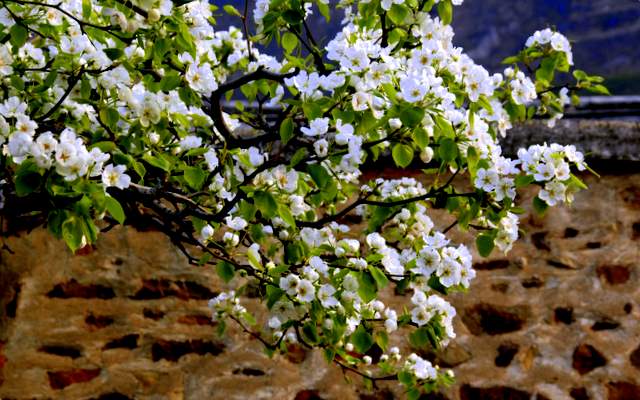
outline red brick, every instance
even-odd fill
[[[96,378],[100,374],[101,370],[99,368],[95,369],[76,369],[61,371],[47,372],[51,389],[62,389],[73,384],[87,382]]]

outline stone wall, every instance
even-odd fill
[[[63,245],[41,230],[8,240],[0,262],[0,399],[62,398],[69,399],[403,399],[401,387],[390,383],[371,392],[364,389],[356,376],[347,375],[355,384],[348,384],[339,368],[327,365],[319,353],[295,349],[287,356],[266,357],[258,343],[232,328],[226,336],[219,338],[207,311],[206,300],[225,288],[212,269],[190,266],[160,233],[117,229],[102,236],[94,251],[73,257]],[[427,355],[456,371],[457,384],[431,399],[640,399],[640,184],[640,172],[632,173],[586,178],[591,190],[579,194],[573,207],[552,209],[543,218],[529,213],[523,217],[523,238],[507,257],[495,253],[490,260],[477,259],[478,276],[468,294],[451,297],[460,314],[456,319],[458,339],[440,353]],[[409,300],[388,293],[385,300],[397,305]],[[467,235],[454,231],[455,240],[470,241]],[[448,218],[436,218],[440,226],[448,225]],[[245,301],[252,309],[258,300],[249,298]],[[527,204],[532,192],[521,194]]]

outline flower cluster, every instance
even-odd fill
[[[32,218],[24,227],[44,223],[74,251],[97,240],[99,232],[121,223],[164,231],[193,264],[212,265],[231,289],[208,303],[220,329],[229,317],[273,351],[286,352],[292,342],[323,348],[327,358],[371,380],[385,374],[399,378],[412,398],[452,380],[450,375],[415,354],[403,355],[389,336],[408,330],[414,347],[439,347],[455,337],[452,322],[456,312],[445,299],[448,294],[468,288],[475,275],[471,260],[476,250],[452,242],[447,233],[455,227],[474,232],[479,255],[487,256],[495,246],[506,253],[518,237],[517,189],[531,184],[541,187],[534,204],[537,210],[566,201],[584,185],[572,171],[586,169],[583,155],[572,146],[542,145],[520,150],[515,160],[502,153],[499,141],[515,123],[537,115],[556,123],[575,92],[553,85],[555,71],[569,72],[574,59],[567,38],[550,30],[536,32],[503,73],[491,73],[454,44],[451,9],[464,1],[339,0],[336,5],[345,15],[340,32],[325,42],[316,39],[306,19],[315,10],[328,17],[329,1],[257,1],[252,15],[256,26],[220,28],[218,6],[203,0],[175,3],[168,0],[64,0],[57,2],[6,0],[0,9],[0,142],[3,147],[0,206],[4,218]],[[238,300],[249,285],[263,295],[267,318],[255,318]],[[379,298],[392,286],[400,293],[413,290],[410,308],[391,306]],[[603,91],[601,79],[574,70],[577,86]],[[436,226],[431,218],[434,209],[447,210],[456,220],[448,227]],[[284,49],[282,60],[263,52],[273,40]],[[229,4],[221,10],[246,23],[248,17]],[[378,361],[370,355],[374,343],[384,352]],[[25,204],[34,209],[13,213],[11,208]],[[411,177],[397,171],[412,167]]]

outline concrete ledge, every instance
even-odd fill
[[[514,155],[519,148],[535,144],[550,143],[573,144],[588,157],[593,159],[629,161],[640,161],[640,122],[615,120],[571,119],[564,119],[557,122],[555,128],[549,128],[544,121],[532,121],[516,126],[507,133],[507,137],[501,140],[503,152],[508,155]]]

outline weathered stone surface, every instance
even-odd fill
[[[575,320],[573,312],[574,312],[573,307],[557,307],[554,311],[554,319],[556,322],[560,322],[568,325],[572,324]]]
[[[495,335],[507,333],[522,329],[531,311],[527,305],[509,307],[483,303],[481,303],[465,309],[462,319],[469,330],[475,335],[483,335],[481,334]]]
[[[100,373],[100,368],[95,369],[76,369],[61,371],[47,372],[51,388],[57,390],[62,389],[73,384],[87,382],[97,377]]]
[[[631,275],[630,268],[626,266],[616,265],[603,265],[598,267],[596,271],[598,275],[603,279],[609,284],[614,285],[620,285],[626,283],[629,279]]]
[[[607,396],[608,400],[634,400],[640,398],[640,385],[635,383],[620,381],[614,381],[606,384],[607,392]]]
[[[460,396],[461,400],[531,400],[531,394],[525,391],[519,390],[511,387],[501,386],[488,387],[484,388],[480,387],[473,387],[469,385],[463,385],[460,390]]]
[[[570,392],[569,393],[572,399],[577,400],[589,400],[590,398],[588,394],[587,389],[583,387],[578,387],[580,388],[572,388]]]
[[[510,342],[506,342],[501,344],[497,349],[497,355],[494,362],[497,367],[508,367],[511,363],[513,359],[518,352],[519,348],[518,344]]]
[[[583,375],[590,372],[595,369],[606,365],[607,361],[605,357],[596,348],[589,344],[581,344],[574,350],[573,357],[573,362],[572,364],[573,368]]]
[[[630,361],[633,366],[640,370],[640,345],[638,345],[638,347],[633,350],[630,355],[629,358]]]
[[[321,353],[292,345],[287,356],[266,357],[260,344],[229,323],[226,336],[219,338],[207,307],[208,296],[229,289],[211,268],[190,266],[160,232],[135,232],[118,228],[102,236],[94,249],[82,256],[72,256],[63,245],[41,230],[6,241],[15,254],[0,253],[0,399],[135,399],[292,400],[301,392],[328,400],[404,399],[402,386],[382,381],[374,392],[365,389],[356,375],[347,373],[353,384],[347,384],[340,369],[326,364]],[[623,189],[640,186],[640,174],[585,179],[591,190],[577,194],[574,207],[553,208],[542,217],[529,212],[533,191],[520,193],[526,211],[520,223],[525,236],[507,256],[497,253],[486,259],[475,257],[478,276],[467,294],[448,297],[460,313],[454,321],[458,338],[431,358],[454,368],[458,384],[426,399],[528,398],[570,400],[572,390],[584,388],[591,399],[640,399],[635,392],[640,368],[640,286],[638,280],[640,248],[634,224],[640,224],[640,211]],[[592,345],[608,363],[582,375],[572,367],[574,350],[584,344]],[[80,370],[94,371],[73,376],[75,381],[58,390],[51,387],[49,374]],[[399,309],[411,296],[387,293],[383,301]],[[530,237],[535,232],[547,232],[543,238],[549,250],[537,248]],[[455,229],[450,232],[451,240],[472,244],[472,237]],[[433,220],[442,228],[451,222],[434,211]],[[249,310],[257,309],[257,298],[242,299]],[[591,351],[577,353],[582,357],[594,365]],[[407,346],[404,340],[392,337],[392,345]],[[518,351],[510,357],[510,344],[517,344]],[[69,383],[56,374],[58,387]],[[548,260],[564,263],[562,267],[549,265]]]

